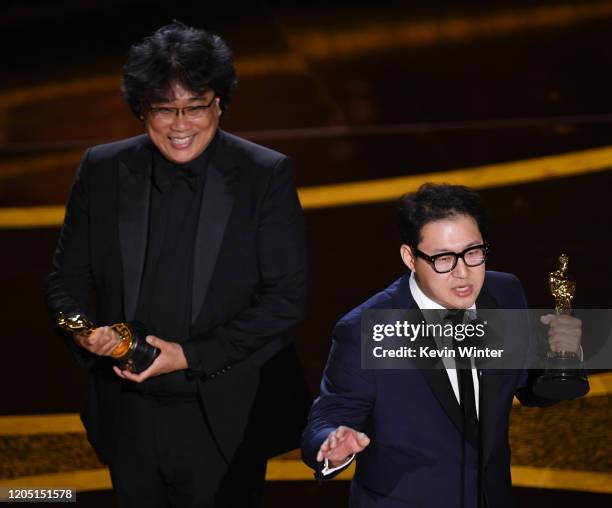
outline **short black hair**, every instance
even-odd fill
[[[228,107],[229,101],[237,82],[232,53],[229,47],[221,37],[196,28],[187,26],[177,20],[160,28],[152,34],[130,48],[123,73],[122,93],[132,112],[138,117],[142,117],[144,110],[152,103],[167,100],[172,83],[177,83],[187,90],[199,94],[210,88],[220,100],[220,106],[223,111]]]
[[[416,192],[403,195],[400,199],[398,205],[401,242],[411,247],[416,248],[422,239],[421,232],[423,226],[430,222],[440,220],[459,215],[471,216],[476,222],[484,240],[487,241],[488,236],[485,210],[477,193],[465,186],[458,185],[425,183]]]

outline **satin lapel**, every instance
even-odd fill
[[[442,407],[444,411],[460,433],[463,433],[463,420],[460,406],[451,385],[448,374],[444,368],[430,368],[428,369],[422,369],[421,371],[431,390]]]
[[[497,407],[501,403],[499,395],[504,373],[506,371],[500,370],[492,370],[484,369],[479,371],[480,395],[480,428],[482,447],[482,453],[485,463],[487,458],[492,450],[493,440],[498,419],[500,415]]]
[[[231,150],[227,145],[227,141],[221,130],[219,133],[220,139],[207,169],[206,181],[203,195],[194,247],[194,263],[193,272],[194,276],[192,294],[192,325],[196,320],[203,305],[210,284],[228,220],[232,210],[235,198],[232,187],[237,173]]]
[[[148,147],[148,138],[143,137],[142,143],[133,154],[119,161],[119,234],[122,258],[124,291],[124,311],[126,320],[133,320],[135,315],[145,258],[148,229],[151,182],[152,155]]]
[[[451,385],[447,372],[442,366],[435,366],[436,360],[432,359],[431,364],[426,368],[420,369],[422,374],[435,397],[448,417],[462,434],[463,427],[461,409]],[[401,280],[393,302],[396,308],[418,309],[413,298],[409,288],[409,274],[404,276]]]
[[[488,456],[492,449],[493,440],[499,414],[497,406],[500,404],[499,396],[504,370],[479,369],[479,397],[480,401],[479,406],[480,434],[482,446],[482,455],[485,463]],[[494,298],[482,291],[476,302],[477,309],[497,309],[498,305]],[[497,343],[499,339],[493,333],[493,336],[488,336],[486,341],[492,344]],[[492,334],[493,326],[488,326],[488,334]]]

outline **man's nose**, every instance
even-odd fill
[[[452,275],[458,278],[463,278],[467,277],[468,273],[468,268],[463,258],[459,258],[455,267],[452,272]]]
[[[175,130],[183,130],[189,125],[189,121],[183,110],[178,109],[173,117],[172,126]]]

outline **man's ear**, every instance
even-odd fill
[[[406,244],[402,244],[400,248],[400,255],[404,263],[410,270],[414,272],[415,261],[415,257],[411,248],[411,247]]]

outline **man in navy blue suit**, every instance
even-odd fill
[[[302,447],[304,461],[314,469],[319,479],[331,478],[356,459],[356,469],[350,492],[351,507],[397,508],[415,506],[447,508],[512,507],[508,429],[510,412],[514,395],[525,405],[547,406],[555,402],[536,396],[531,389],[536,373],[527,369],[481,370],[474,365],[463,370],[451,367],[438,369],[384,370],[361,369],[361,314],[370,309],[439,309],[440,313],[451,314],[448,310],[459,310],[459,320],[465,319],[464,314],[482,309],[517,309],[528,308],[520,281],[512,274],[484,270],[488,247],[485,214],[477,194],[463,186],[425,184],[415,193],[404,196],[400,201],[401,257],[410,272],[347,314],[335,325],[330,353],[321,384],[321,393],[312,408]],[[552,351],[580,351],[581,321],[570,316],[542,316],[542,323],[549,326],[548,344]]]

